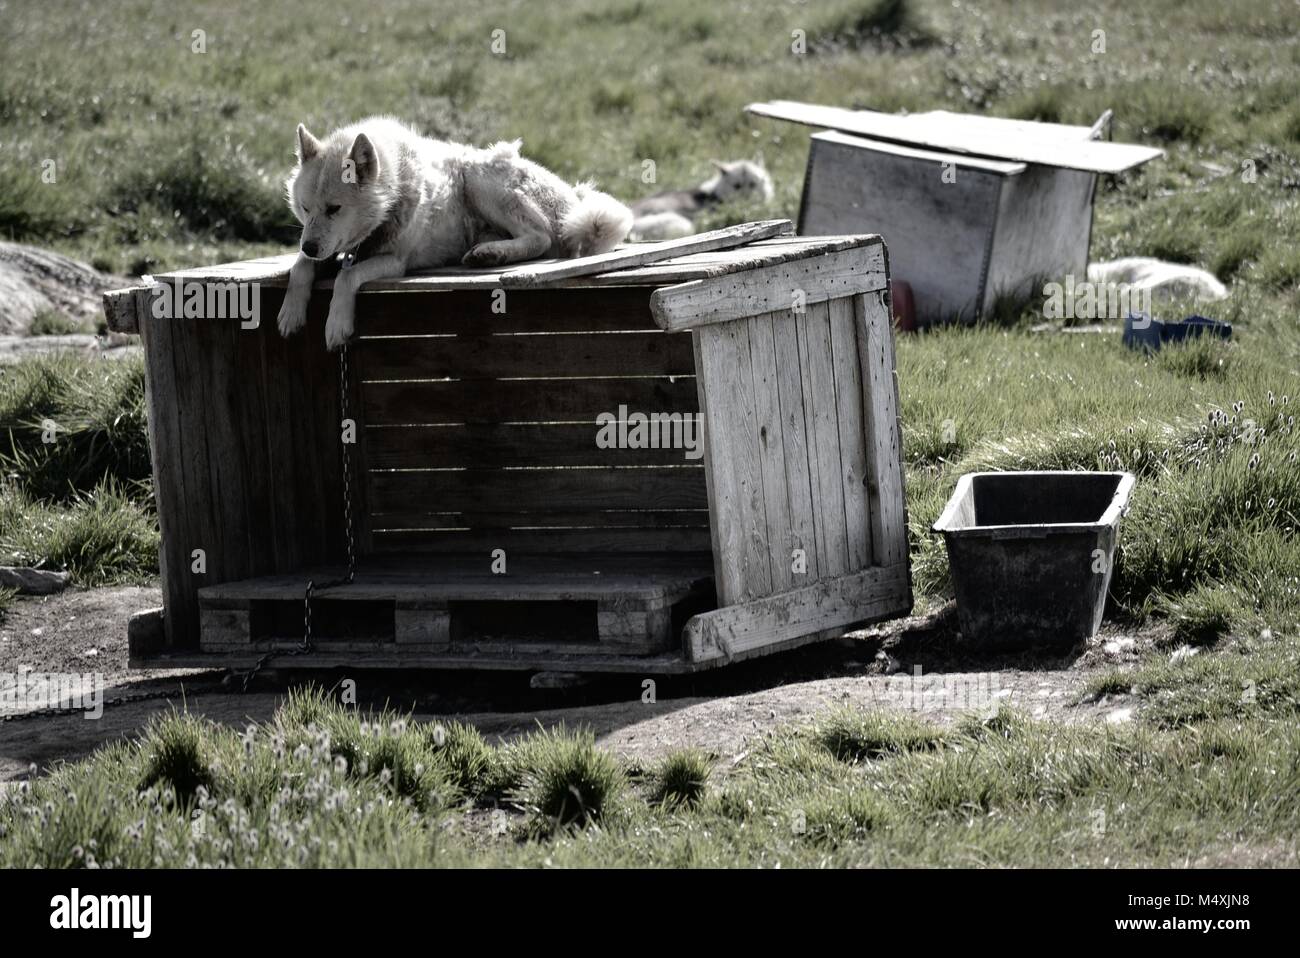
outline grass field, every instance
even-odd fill
[[[318,132],[367,112],[392,111],[436,134],[484,141],[522,135],[527,155],[628,198],[702,178],[709,158],[762,157],[779,186],[771,206],[732,211],[733,218],[796,214],[807,134],[742,114],[745,102],[780,97],[893,110],[943,108],[1082,124],[1114,108],[1115,138],[1161,145],[1168,157],[1100,188],[1091,256],[1152,255],[1211,268],[1233,291],[1211,314],[1237,325],[1233,343],[1201,343],[1148,357],[1122,349],[1117,334],[1034,334],[1039,306],[979,327],[898,339],[914,575],[921,605],[933,608],[948,594],[946,556],[928,530],[959,474],[979,468],[1126,468],[1139,475],[1108,610],[1122,624],[1161,626],[1162,643],[1139,668],[1097,676],[1089,691],[1138,695],[1138,721],[1120,729],[1069,728],[1006,714],[936,729],[899,716],[836,714],[774,738],[729,770],[684,753],[662,768],[624,767],[575,733],[493,750],[462,729],[442,742],[390,715],[361,728],[359,717],[307,697],[290,704],[273,725],[240,737],[182,718],[44,779],[0,811],[0,863],[166,862],[286,863],[759,864],[1295,864],[1300,807],[1300,432],[1300,7],[1295,2],[1011,3],[866,2],[716,3],[583,0],[563,5],[378,1],[362,7],[326,0],[297,22],[269,3],[49,3],[0,19],[0,235],[59,248],[111,269],[132,273],[282,250],[293,231],[279,196],[299,118]],[[0,552],[70,570],[84,583],[137,579],[157,561],[148,490],[139,365],[107,370],[72,360],[25,363],[0,377]],[[64,428],[58,443],[39,441],[45,418]],[[792,31],[804,31],[807,54],[791,53]],[[505,55],[490,51],[495,29],[505,29]],[[42,182],[42,161],[53,159],[57,182]],[[659,183],[642,181],[645,160],[654,160]]]

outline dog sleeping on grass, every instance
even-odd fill
[[[520,141],[503,142],[484,149],[426,138],[394,118],[374,117],[340,129],[320,141],[301,124],[297,127],[297,166],[285,185],[289,206],[302,225],[301,252],[290,271],[287,293],[277,321],[281,334],[287,337],[303,327],[318,263],[344,255],[354,264],[336,277],[325,332],[327,347],[339,349],[353,334],[357,288],[369,281],[399,277],[409,271],[459,263],[469,266],[495,267],[543,256],[576,257],[609,251],[625,238],[634,219],[629,208],[588,184],[573,185],[519,155]]]
[[[760,163],[747,160],[728,162],[712,160],[716,172],[694,189],[666,191],[633,201],[630,205],[634,218],[630,237],[637,242],[659,241],[687,236],[696,232],[695,220],[706,211],[739,199],[755,198],[769,203],[773,195],[773,184],[770,175]]]

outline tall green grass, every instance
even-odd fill
[[[70,571],[78,584],[91,585],[142,581],[157,575],[158,533],[152,506],[151,470],[145,410],[143,364],[137,357],[118,361],[93,360],[66,354],[56,354],[8,364],[0,374],[0,562]]]
[[[0,804],[0,867],[290,866],[323,867],[491,864],[639,866],[1051,865],[1168,866],[1196,859],[1239,865],[1267,853],[1293,861],[1300,810],[1292,798],[1300,785],[1300,735],[1294,722],[1218,720],[1173,732],[1039,722],[1004,710],[942,728],[894,714],[840,711],[757,740],[750,751],[704,790],[708,759],[680,752],[661,762],[649,790],[631,787],[615,758],[591,745],[589,735],[538,732],[518,745],[488,751],[495,762],[511,749],[533,785],[518,802],[469,806],[448,778],[448,767],[420,728],[398,713],[359,714],[311,693],[285,705],[269,722],[238,732],[181,713],[154,721],[137,744],[119,743],[22,786]],[[566,829],[553,827],[571,813],[571,795],[590,789],[599,778],[603,814],[595,817],[592,791]],[[553,796],[559,816],[538,818],[532,801]],[[843,749],[845,730],[871,747]],[[506,828],[470,826],[485,814]]]
[[[156,517],[151,509],[110,480],[64,503],[35,502],[9,483],[0,484],[0,563],[71,572],[75,583],[88,586],[144,582],[157,576],[159,537]]]
[[[28,359],[5,366],[0,381],[0,469],[30,498],[66,503],[108,481],[133,488],[151,477],[144,390],[143,360],[134,357],[119,361],[96,361],[64,353]]]

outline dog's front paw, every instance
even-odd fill
[[[479,244],[469,250],[462,258],[462,265],[473,267],[486,267],[503,265],[506,261],[505,255],[498,249],[493,249],[490,244]]]
[[[352,336],[354,331],[354,321],[353,312],[350,306],[343,306],[337,301],[332,304],[328,315],[325,332],[326,346],[331,350],[336,350],[345,345]]]
[[[277,317],[277,324],[280,334],[284,337],[288,337],[299,331],[305,324],[307,316],[308,298],[288,294],[285,299]]]

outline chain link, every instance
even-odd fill
[[[194,685],[182,685],[179,691],[175,689],[166,689],[128,693],[102,701],[103,707],[116,706],[157,699],[170,699],[178,694],[182,695],[188,700],[201,695],[228,692],[220,683],[200,686]],[[0,721],[9,722],[86,713],[85,707],[55,707],[24,712],[6,713],[0,717]]]
[[[303,655],[312,652],[312,600],[314,591],[352,584],[355,577],[356,562],[352,496],[350,443],[344,441],[342,445],[343,499],[348,567],[346,575],[317,585],[313,579],[307,582],[304,595],[303,638],[299,646],[289,651],[272,650],[262,655],[254,666],[243,677],[242,690],[246,692],[252,679],[270,659],[278,655],[287,656]],[[341,420],[340,429],[349,417],[349,347],[346,341],[339,351],[338,370]]]

